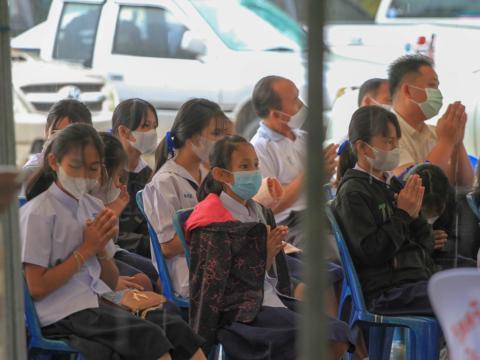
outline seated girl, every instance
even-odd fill
[[[434,244],[431,228],[426,219],[420,214],[425,189],[419,176],[415,174],[410,177],[404,186],[389,172],[398,166],[399,156],[398,142],[401,136],[400,126],[394,114],[380,107],[368,106],[359,109],[353,114],[349,128],[349,138],[350,144],[343,149],[341,157],[354,159],[344,174],[338,187],[334,207],[359,277],[366,303],[370,311],[381,314],[418,314],[433,315],[427,292],[427,282],[435,269],[431,256]]]
[[[156,130],[158,126],[158,120],[156,111],[153,105],[141,99],[136,98],[122,101],[116,108],[112,116],[112,132],[121,142],[127,155],[127,188],[129,196],[129,201],[119,217],[119,227],[120,231],[118,241],[119,246],[137,253],[145,257],[150,257],[150,245],[146,221],[136,203],[136,194],[145,187],[152,175],[152,170],[142,158],[142,155],[155,152],[158,142],[158,135]]]
[[[114,136],[108,133],[100,133],[105,148],[104,171],[98,187],[91,194],[100,199],[108,207],[113,210],[116,216],[119,217],[129,202],[130,197],[125,184],[127,178],[125,169],[127,161],[127,156],[120,141]],[[117,290],[127,287],[131,287],[138,288],[142,290],[152,290],[152,288],[159,292],[161,288],[158,274],[150,259],[116,246],[116,249],[114,257],[120,273],[119,283],[117,286]]]
[[[190,242],[191,254],[190,289],[190,318],[193,329],[207,340],[206,348],[212,345],[216,338],[222,343],[229,358],[234,359],[293,359],[297,357],[296,342],[300,316],[288,308],[292,305],[292,289],[283,249],[285,245],[284,240],[288,230],[285,226],[276,226],[272,212],[251,199],[257,193],[262,180],[258,167],[258,160],[253,146],[240,136],[230,136],[216,142],[210,156],[211,170],[199,190],[199,202],[185,224],[186,235]],[[348,326],[344,323],[330,319],[332,333],[330,339],[336,343],[334,359],[344,353],[351,342]]]
[[[157,159],[156,172],[151,181],[144,189],[143,198],[146,214],[158,237],[175,293],[183,297],[188,297],[189,293],[188,276],[188,268],[182,244],[174,230],[172,218],[177,210],[191,208],[197,204],[196,192],[208,171],[202,164],[206,159],[215,141],[223,137],[226,116],[217,104],[205,99],[192,99],[183,104],[179,111],[171,128],[157,150]]]
[[[120,358],[129,359],[205,359],[199,348],[203,341],[195,334],[179,316],[170,314],[163,310],[150,311],[144,320],[119,307],[98,302],[99,295],[116,288],[118,277],[118,270],[112,258],[112,240],[118,233],[117,218],[111,209],[104,208],[102,202],[88,193],[96,187],[101,175],[104,158],[104,149],[101,139],[93,127],[82,124],[73,124],[61,131],[50,146],[51,152],[47,154],[39,173],[34,179],[43,178],[38,183],[44,188],[32,186],[37,193],[32,195],[33,199],[20,209],[20,218],[22,250],[21,256],[27,285],[34,302],[42,330],[45,336],[65,337],[72,347],[79,350],[86,359],[100,359]]]

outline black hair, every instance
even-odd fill
[[[427,208],[433,210],[440,216],[445,210],[449,197],[453,195],[453,189],[450,184],[447,176],[441,168],[431,163],[424,163],[415,166],[407,172],[407,173],[404,177],[405,182],[412,175],[417,174],[422,180],[422,185],[425,189],[422,205],[422,208]]]
[[[343,148],[340,154],[341,174],[337,172],[337,176],[343,177],[344,173],[349,169],[354,167],[358,159],[355,150],[355,143],[360,140],[369,144],[372,138],[373,137],[379,135],[388,136],[388,124],[392,124],[396,131],[397,137],[401,138],[401,129],[397,118],[395,114],[379,106],[367,106],[359,108],[353,113],[349,127],[349,144]]]
[[[186,141],[196,135],[201,133],[204,128],[208,127],[210,120],[213,119],[222,123],[221,129],[225,128],[223,123],[228,119],[225,114],[217,103],[201,98],[195,98],[186,102],[180,107],[170,131],[166,135],[157,148],[155,156],[156,159],[155,174],[168,159],[171,154],[169,150],[177,149],[181,148],[185,145]],[[169,149],[169,142],[173,148]]]
[[[92,116],[90,111],[84,103],[74,99],[65,99],[57,102],[52,105],[47,116],[45,128],[46,132],[56,127],[59,121],[66,117],[70,119],[71,123],[83,123],[87,124],[92,125]]]
[[[118,138],[111,134],[106,132],[100,132],[99,134],[103,142],[104,146],[104,165],[106,172],[107,177],[111,177],[115,171],[117,169],[121,166],[127,162],[128,158],[127,154]]]
[[[373,97],[377,96],[379,88],[383,83],[388,83],[388,79],[378,78],[373,78],[366,81],[360,86],[358,96],[358,106],[361,106],[361,104],[365,96],[373,96]]]
[[[230,136],[227,136],[216,142],[209,155],[210,168],[212,169],[216,167],[228,170],[231,170],[231,162],[232,154],[236,149],[239,144],[250,144],[246,139],[238,135],[234,135]],[[207,197],[210,193],[214,193],[220,195],[223,190],[223,185],[214,179],[211,170],[202,183],[197,193],[198,201],[201,201]]]
[[[73,149],[79,148],[83,149],[88,145],[93,145],[97,151],[102,163],[104,158],[104,145],[98,133],[92,126],[81,123],[76,123],[68,126],[60,132],[50,144],[45,151],[42,167],[38,169],[27,184],[26,193],[27,200],[30,200],[47,190],[56,179],[56,173],[50,166],[48,160],[49,153],[53,153],[58,163]]]
[[[392,96],[398,91],[406,75],[413,74],[418,74],[419,70],[422,66],[426,66],[433,67],[433,62],[429,57],[418,54],[413,55],[406,55],[399,58],[392,63],[389,68],[388,73],[388,79],[390,88],[390,92]]]
[[[283,80],[288,80],[282,77],[272,75],[264,77],[257,82],[254,88],[252,95],[252,104],[255,111],[257,115],[261,118],[265,118],[269,113],[271,109],[281,109],[282,100],[280,96],[274,91],[273,86],[275,82]]]
[[[156,125],[158,125],[158,119],[155,107],[147,101],[137,98],[132,98],[120,102],[115,109],[112,116],[112,132],[114,135],[118,135],[118,129],[120,126],[124,126],[130,130],[133,131],[137,130],[142,124],[147,115],[149,109],[155,116]]]

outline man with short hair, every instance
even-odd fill
[[[302,241],[302,229],[300,225],[302,214],[306,207],[303,185],[306,156],[306,149],[307,133],[301,129],[307,115],[307,108],[299,98],[299,91],[292,81],[278,76],[268,76],[261,79],[255,86],[252,97],[253,106],[258,116],[262,119],[259,129],[251,141],[255,148],[259,161],[260,170],[263,177],[272,177],[277,178],[283,187],[284,193],[282,197],[272,210],[278,223],[289,226],[289,241],[296,245],[300,245]],[[327,175],[329,179],[333,175],[336,165],[336,152],[337,146],[332,144],[326,148],[324,152]]]
[[[372,105],[382,106],[383,107],[389,109],[391,108],[392,99],[390,94],[389,83],[387,79],[377,78],[373,78],[366,81],[361,85],[359,89],[358,100],[358,106],[360,107]]]
[[[473,171],[463,141],[467,118],[464,105],[459,101],[450,104],[444,115],[439,119],[436,127],[425,124],[425,121],[437,115],[443,104],[443,98],[439,88],[439,81],[431,60],[427,57],[420,55],[407,55],[396,60],[389,68],[389,80],[393,103],[393,109],[397,116],[401,127],[402,137],[399,143],[400,151],[400,164],[394,173],[399,174],[412,165],[428,161],[440,167],[444,170],[452,184],[462,186],[471,186],[473,182]]]

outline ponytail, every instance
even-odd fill
[[[337,182],[340,182],[344,175],[347,170],[354,168],[357,161],[357,157],[353,150],[351,143],[347,140],[341,144],[337,153],[339,155],[339,159],[337,168],[337,172],[336,176]]]

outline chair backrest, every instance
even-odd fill
[[[20,208],[27,203],[27,198],[23,196],[19,196],[18,199],[18,204],[19,208]]]
[[[188,244],[187,244],[184,230],[184,226],[186,221],[194,209],[192,208],[188,209],[183,209],[179,210],[174,214],[173,219],[173,225],[176,233],[180,239],[182,243],[184,250],[188,267],[190,268],[190,249]]]
[[[334,211],[331,205],[326,205],[326,214],[331,226],[333,234],[335,238],[344,272],[346,283],[350,289],[352,300],[352,306],[359,310],[367,312],[366,306],[357,273],[356,271],[346,243],[339,225],[336,219]]]
[[[470,208],[477,218],[478,219],[480,220],[480,210],[477,202],[473,192],[469,192],[466,196],[466,199],[468,204]]]
[[[448,346],[449,358],[453,360],[466,359],[480,359],[480,320],[480,270],[473,268],[458,268],[440,272],[432,276],[428,285],[428,292],[431,303],[437,318],[439,321]]]
[[[143,201],[143,190],[139,190],[136,195],[136,201],[138,206],[141,211],[147,222],[148,229],[151,245],[155,258],[161,282],[162,282],[162,288],[164,296],[169,300],[175,302],[178,306],[188,307],[188,302],[175,296],[172,285],[166,262],[158,240],[157,234],[151,225],[145,213]]]
[[[30,295],[29,290],[25,278],[23,278],[24,286],[24,290],[23,292],[24,296],[25,318],[26,324],[30,338],[35,339],[42,338],[40,323],[36,311],[33,301]]]

